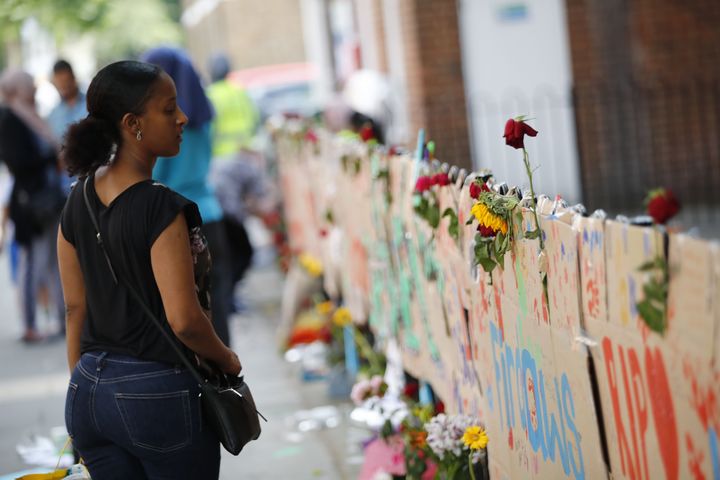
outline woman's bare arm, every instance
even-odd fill
[[[211,360],[217,364],[224,372],[235,375],[239,374],[241,366],[237,355],[224,345],[215,332],[209,319],[202,308],[196,295],[188,229],[183,213],[179,213],[175,219],[160,235],[151,248],[151,261],[154,274],[162,299],[168,321],[172,330],[183,343],[201,357]]]
[[[80,358],[80,338],[86,316],[86,303],[84,279],[74,246],[67,241],[59,228],[57,242],[58,259],[65,305],[65,315],[68,365],[71,373]]]

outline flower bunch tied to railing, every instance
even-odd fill
[[[444,172],[439,172],[434,174],[421,176],[417,179],[414,191],[413,206],[415,213],[419,216],[434,230],[438,227],[441,219],[441,215],[439,203],[436,191],[438,188],[445,187],[451,184],[448,174]]]
[[[645,280],[642,287],[643,291],[643,299],[636,303],[636,308],[641,319],[649,329],[663,335],[667,327],[667,301],[669,289],[670,274],[665,249],[665,231],[662,231],[663,237],[663,245],[656,257],[639,266],[637,270],[644,274]],[[680,203],[671,190],[664,188],[657,188],[648,192],[645,201],[647,213],[653,219],[653,223],[657,226],[663,226],[680,212],[681,207]]]
[[[517,233],[528,239],[539,238],[541,253],[544,247],[538,219],[533,180],[533,170],[530,165],[528,153],[524,145],[524,135],[534,137],[538,132],[525,123],[525,115],[507,120],[503,136],[507,145],[523,151],[523,160],[529,183],[531,208],[535,221],[535,229],[523,231],[522,214],[519,207],[522,195],[517,195],[514,188],[508,193],[490,189],[485,178],[476,177],[469,187],[469,194],[475,200],[471,209],[472,215],[466,224],[478,222],[474,248],[475,264],[480,266],[490,275],[496,267],[503,268],[505,254],[511,249]]]
[[[503,268],[505,254],[511,249],[514,233],[514,222],[521,222],[521,217],[515,210],[520,200],[514,195],[503,195],[490,189],[487,184],[479,178],[470,183],[469,194],[475,201],[471,209],[471,216],[467,223],[478,222],[474,248],[475,264],[480,266],[490,275],[497,266]]]
[[[438,467],[438,473],[436,477],[445,480],[454,480],[467,479],[478,480],[485,477],[482,467],[486,460],[488,439],[487,433],[479,420],[474,417],[466,415],[452,415],[440,414],[431,418],[424,427],[427,432],[426,439],[431,455]]]

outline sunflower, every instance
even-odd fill
[[[490,229],[495,232],[500,232],[504,235],[506,235],[508,231],[508,224],[503,218],[494,213],[484,204],[478,201],[471,209],[471,213],[475,216],[481,227],[485,227],[486,229]]]

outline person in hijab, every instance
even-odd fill
[[[65,334],[64,305],[58,271],[55,240],[59,217],[65,198],[62,188],[58,166],[57,145],[50,129],[36,111],[34,81],[30,75],[20,70],[7,70],[0,77],[0,161],[5,163],[13,178],[13,183],[8,206],[10,219],[14,225],[15,240],[20,247],[19,284],[21,296],[21,310],[25,328],[22,341],[33,342],[43,339],[36,327],[36,309],[38,292],[43,283],[47,288],[58,321],[60,334]]]
[[[232,295],[232,288],[228,263],[228,242],[223,223],[223,211],[208,181],[212,152],[210,128],[214,113],[211,105],[203,89],[199,76],[185,52],[177,48],[169,47],[160,47],[149,50],[142,55],[142,60],[162,68],[174,81],[177,89],[177,102],[188,118],[179,155],[171,158],[159,158],[153,171],[153,178],[194,202],[198,205],[203,221],[203,230],[207,238],[213,261],[211,273],[212,322],[219,337],[226,345],[230,346],[230,335],[228,325]]]

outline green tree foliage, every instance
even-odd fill
[[[0,10],[0,39],[6,42],[18,41],[21,27],[26,19],[33,17],[39,22],[41,26],[53,35],[60,46],[67,41],[87,34],[93,39],[99,65],[121,58],[132,58],[148,48],[161,44],[180,44],[182,40],[182,33],[179,21],[181,10],[179,0],[2,0]]]
[[[93,33],[96,43],[96,53],[99,65],[122,58],[134,58],[147,49],[162,44],[170,44],[179,45],[182,40],[182,32],[179,23],[172,18],[167,3],[161,0],[127,0],[110,3],[106,14]]]
[[[3,0],[0,10],[0,35],[5,41],[18,39],[20,28],[25,19],[32,17],[36,18],[41,25],[53,34],[58,40],[62,40],[66,35],[85,32],[96,26],[107,12],[111,0]]]

